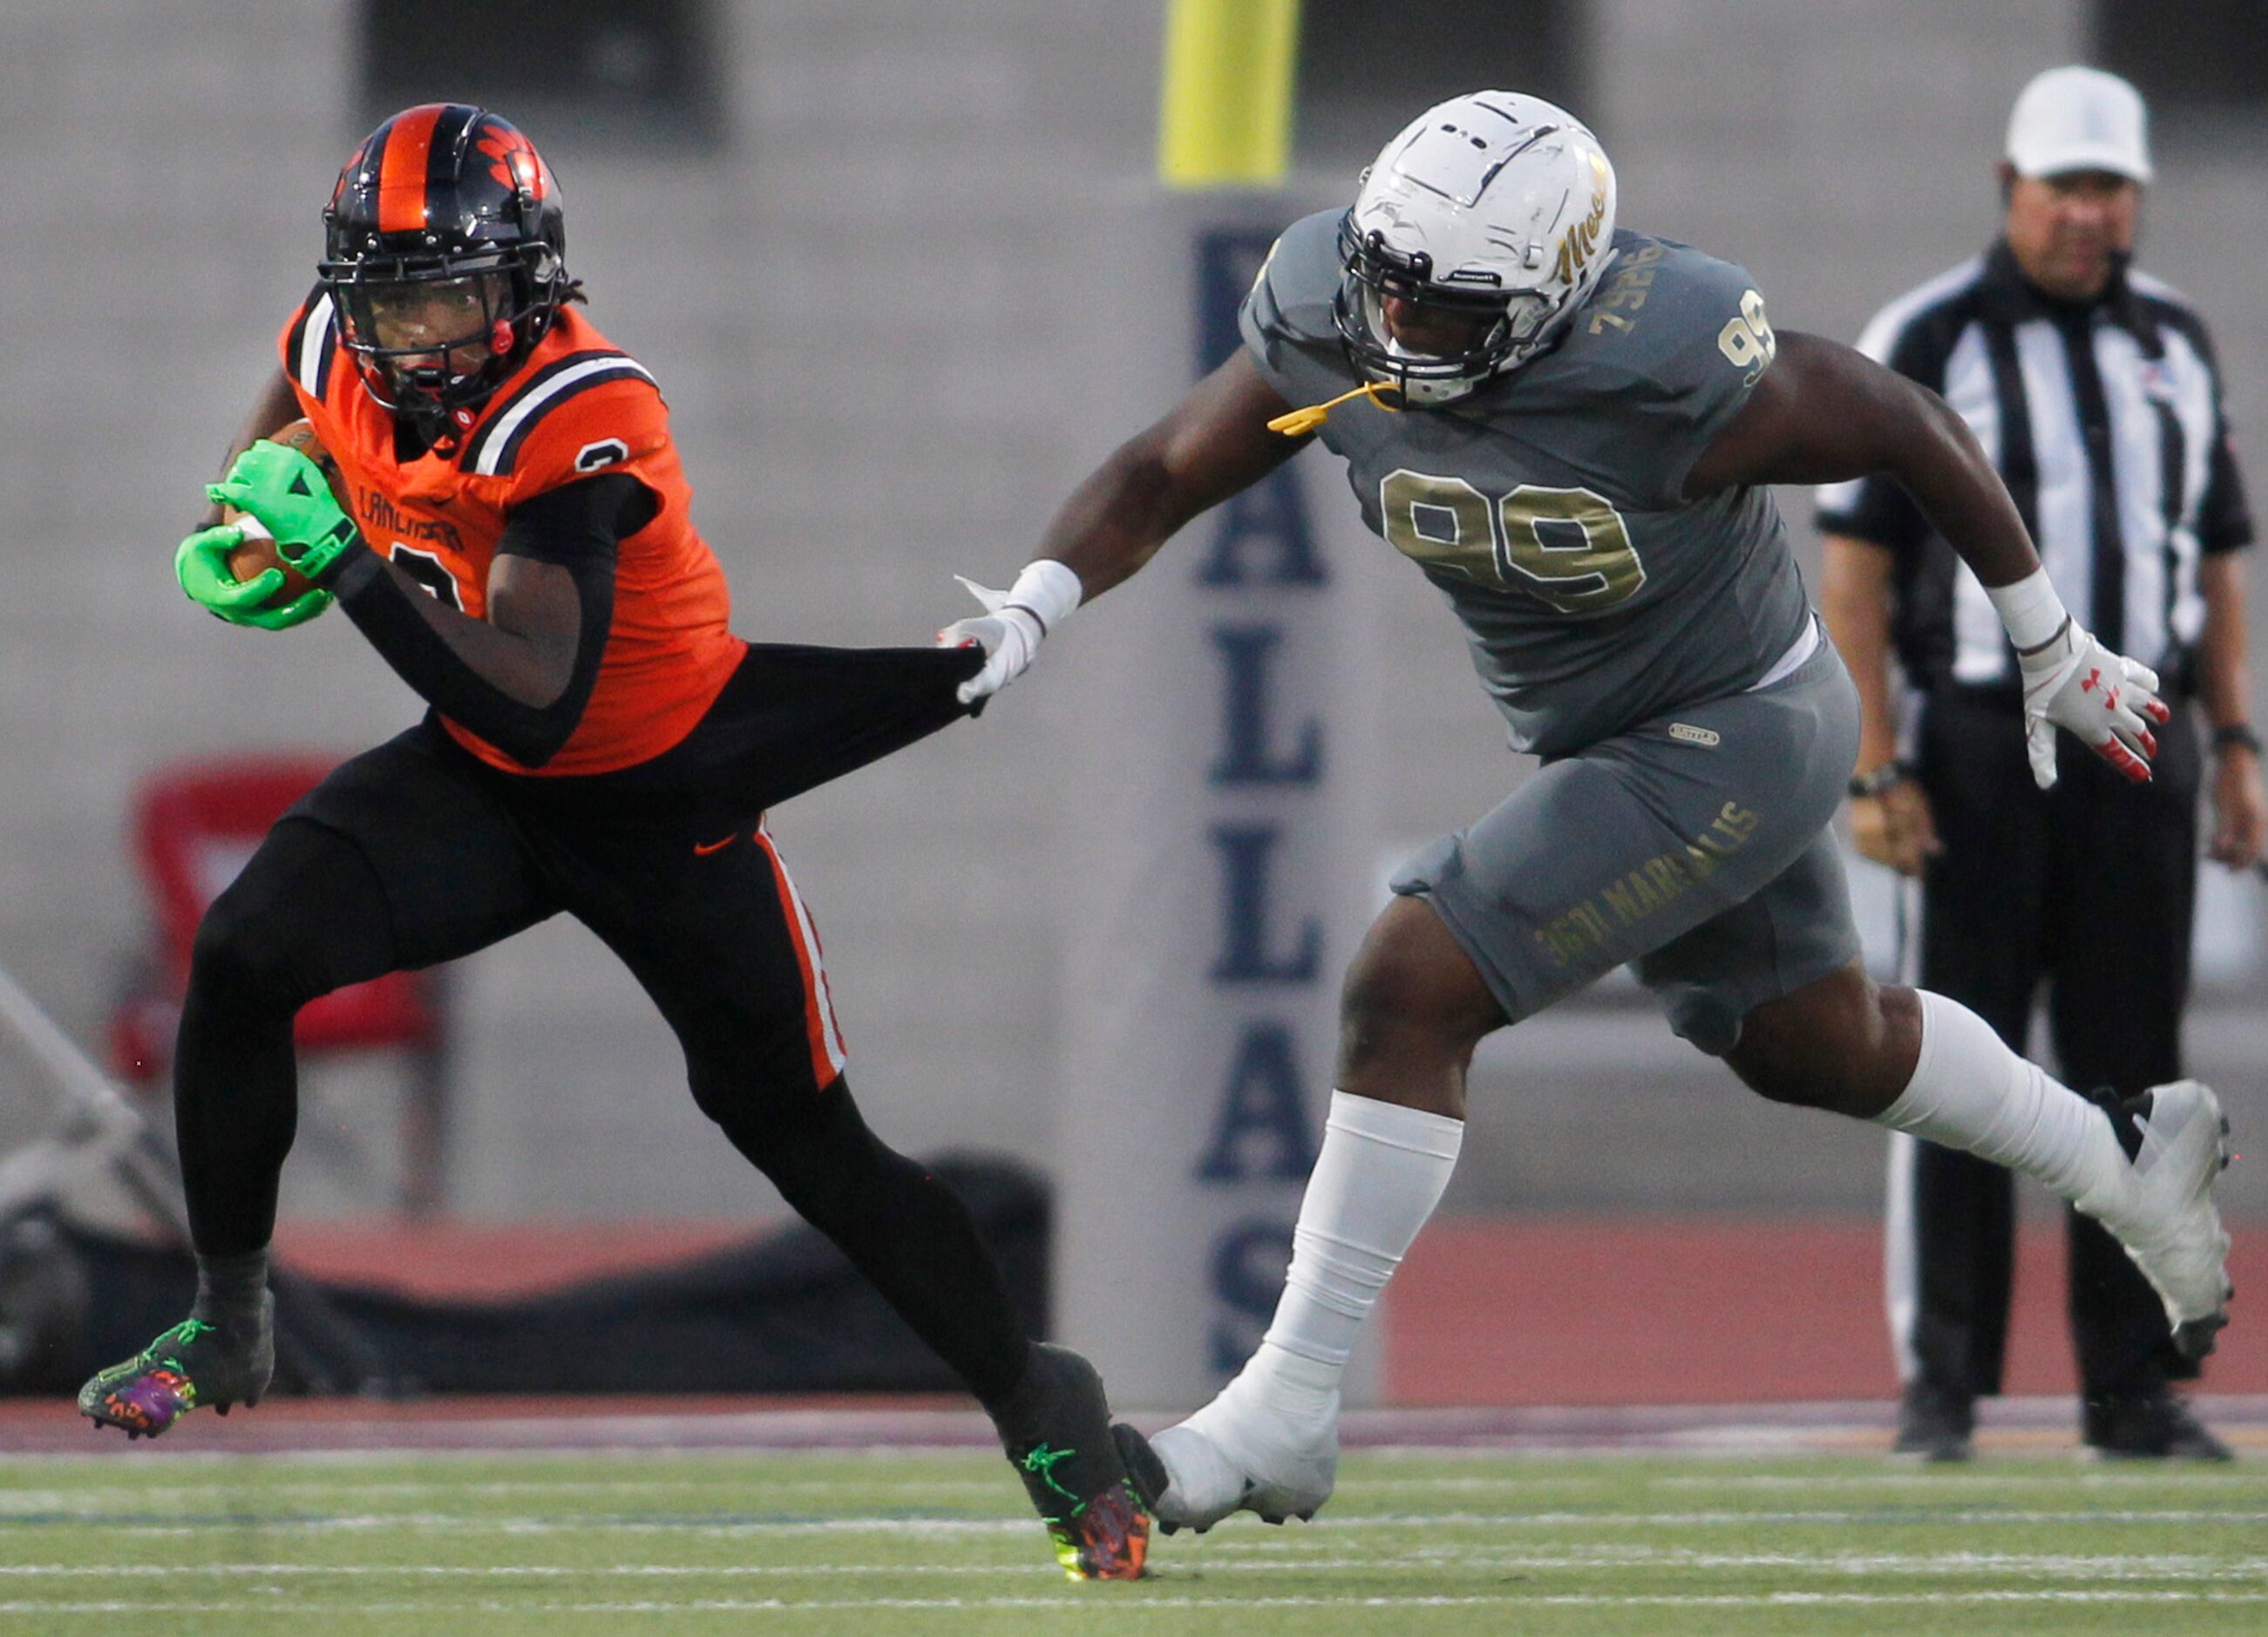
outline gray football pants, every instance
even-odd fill
[[[1548,763],[1508,799],[1470,827],[1430,844],[1394,877],[1392,890],[1431,903],[1515,1023],[1624,963],[1662,1001],[1674,1030],[1712,1055],[1731,1050],[1747,1012],[1838,970],[1859,954],[1838,852],[1830,829],[1856,758],[1858,697],[1838,656],[1824,639],[1803,666],[1773,686],[1681,708]]]

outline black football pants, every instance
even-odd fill
[[[2188,987],[2194,902],[2200,756],[2192,721],[2176,701],[2150,785],[2134,786],[2068,735],[2059,735],[2058,785],[2043,793],[2030,778],[2019,717],[2009,704],[1947,692],[1929,699],[1919,723],[1919,778],[1931,800],[1943,850],[1923,876],[1919,984],[1976,1010],[2013,1050],[2024,1053],[2036,997],[2045,985],[2049,1040],[2060,1079],[2082,1093],[2108,1086],[2124,1096],[2181,1076],[2181,1020]],[[1997,1394],[2001,1385],[2013,1272],[2014,1175],[1971,1155],[1924,1142],[1915,1145],[1907,1196],[1914,1289],[1891,1293],[1911,1302],[1905,1336],[1924,1382],[1963,1397]],[[2169,1346],[2162,1304],[2113,1237],[2094,1220],[2068,1210],[2068,1306],[2082,1391],[2090,1396],[2145,1388],[2174,1375],[2194,1375]]]
[[[240,1252],[267,1245],[297,1112],[291,1022],[299,1006],[341,985],[472,953],[564,910],[589,926],[627,965],[678,1036],[696,1102],[802,1215],[831,1237],[907,1322],[988,1404],[1005,1397],[1023,1372],[1028,1345],[993,1260],[957,1196],[871,1134],[843,1082],[814,935],[757,813],[711,800],[576,803],[544,781],[496,773],[427,724],[343,764],[277,825],[199,927],[175,1067],[177,1123],[193,1235],[202,1254]]]

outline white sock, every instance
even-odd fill
[[[1463,1121],[1334,1090],[1321,1151],[1303,1196],[1285,1290],[1263,1341],[1240,1378],[1287,1411],[1328,1414],[1356,1338],[1392,1274],[1439,1202],[1454,1169],[1463,1133]]]
[[[2008,1048],[1979,1016],[1957,1002],[1929,992],[1917,991],[1923,1017],[1919,1057],[1912,1078],[1895,1104],[1874,1117],[1876,1123],[1970,1154],[2035,1178],[2064,1198],[2098,1214],[2114,1206],[2125,1187],[2131,1169],[2107,1115]]]

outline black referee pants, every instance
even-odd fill
[[[2032,782],[2014,701],[1947,692],[1931,697],[1919,721],[1918,770],[1944,848],[1923,875],[1919,984],[1976,1010],[2014,1051],[2026,1052],[2035,1001],[2044,986],[2050,1043],[2062,1080],[2082,1092],[2107,1085],[2124,1096],[2181,1076],[2180,1029],[2189,982],[2201,759],[2193,723],[2180,701],[2162,729],[2153,784],[2134,786],[2069,735],[2059,735],[2058,785],[2043,793]],[[1903,1344],[1925,1383],[1964,1397],[1999,1392],[2014,1270],[2014,1174],[1966,1154],[1918,1141],[1893,1175],[1892,1234],[1911,1233],[1892,1257],[1911,1270],[1911,1288],[1890,1291]],[[2197,1371],[2171,1349],[2162,1304],[2113,1237],[2091,1219],[2068,1210],[2068,1310],[2083,1394],[2128,1392]]]

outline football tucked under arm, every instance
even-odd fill
[[[328,608],[332,597],[281,555],[273,533],[257,514],[220,500],[209,487],[219,520],[187,538],[175,555],[176,575],[186,594],[217,616],[235,623],[275,630],[306,622]],[[306,419],[285,424],[248,447],[232,464],[232,478],[245,453],[264,442],[298,453],[312,461],[342,520],[345,515],[343,487],[335,465],[323,450]]]
[[[281,585],[269,598],[269,606],[281,606],[313,589],[313,582],[294,564],[284,560],[269,527],[254,513],[224,504],[221,521],[236,526],[242,532],[239,545],[228,556],[230,572],[240,583],[248,584],[272,569],[281,575]],[[264,440],[297,451],[313,461],[343,515],[350,511],[344,483],[337,466],[318,439],[309,421],[303,417],[273,431]]]

